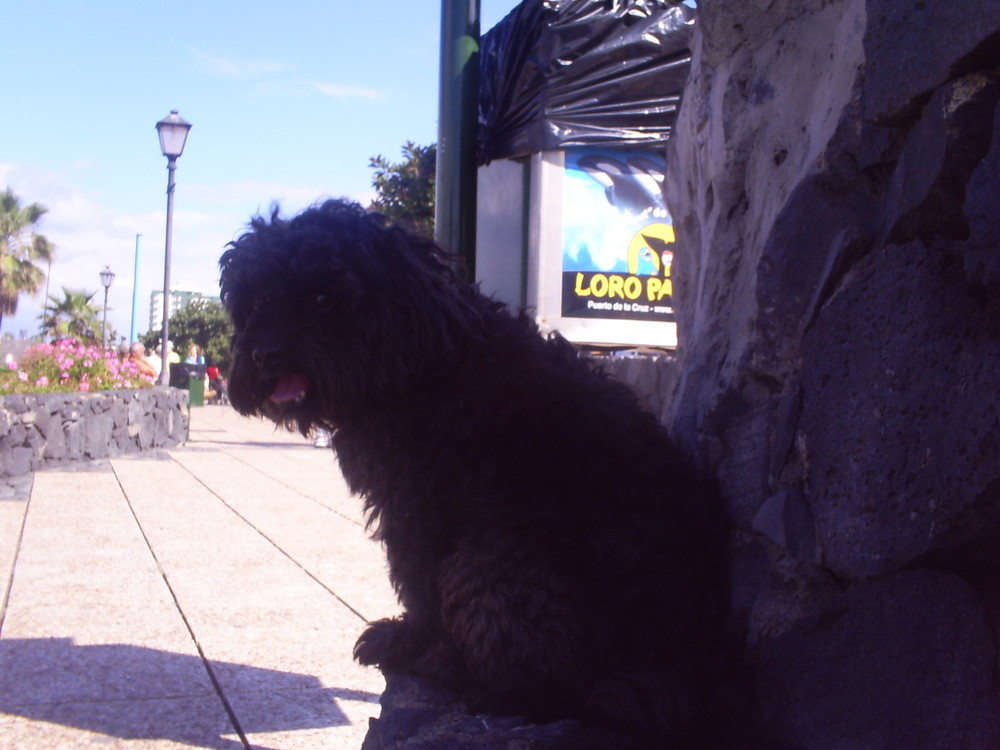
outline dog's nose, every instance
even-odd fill
[[[271,367],[277,364],[279,360],[278,356],[280,347],[273,345],[258,345],[253,348],[252,353],[253,362],[260,367]]]

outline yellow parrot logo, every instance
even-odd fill
[[[675,233],[672,225],[664,223],[654,223],[644,227],[634,235],[629,245],[627,259],[628,270],[631,275],[653,275],[669,277],[672,257],[672,251],[670,247],[675,241]]]

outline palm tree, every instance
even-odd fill
[[[34,227],[48,209],[36,203],[22,207],[19,199],[8,186],[0,195],[0,326],[4,316],[16,313],[19,295],[37,293],[46,274],[40,264],[50,263],[54,248],[44,236],[35,233]]]
[[[99,341],[99,322],[100,308],[90,302],[97,293],[80,290],[72,290],[62,287],[63,299],[59,299],[52,295],[48,297],[50,304],[46,305],[40,318],[42,332],[55,339],[74,338],[86,343],[95,343]]]

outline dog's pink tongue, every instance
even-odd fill
[[[300,374],[285,375],[277,382],[274,392],[270,395],[270,400],[277,403],[284,403],[297,400],[303,397],[308,389],[310,384],[309,380],[304,376]]]

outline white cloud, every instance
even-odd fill
[[[257,79],[252,90],[255,95],[267,97],[280,96],[303,97],[318,94],[343,101],[354,100],[384,101],[388,98],[385,93],[373,87],[324,81],[318,79],[286,76],[280,75],[296,69],[293,65],[271,60],[243,58],[232,56],[214,55],[191,47],[190,54],[195,58],[197,67],[213,77],[235,79]]]
[[[75,170],[87,170],[99,166],[99,160],[95,157],[85,157],[71,164],[70,167]]]
[[[373,101],[383,101],[388,98],[385,93],[374,88],[347,84],[334,83],[313,79],[300,79],[260,81],[255,85],[253,91],[259,96],[283,96],[302,97],[318,94],[343,101],[359,99]]]
[[[317,80],[301,80],[300,84],[327,96],[340,99],[362,99],[383,101],[388,98],[384,93],[374,88],[325,82]]]
[[[10,186],[22,199],[40,203],[49,208],[37,227],[56,247],[47,286],[49,295],[60,296],[62,287],[99,292],[94,300],[103,303],[103,293],[98,274],[107,264],[117,274],[109,292],[109,323],[123,335],[128,335],[131,325],[132,296],[135,289],[139,333],[147,331],[150,293],[163,285],[165,210],[134,214],[119,212],[90,196],[85,189],[57,173],[0,163],[0,182]],[[209,291],[217,290],[218,271],[217,260],[223,248],[246,219],[231,211],[176,211],[174,217],[171,267],[172,287],[182,283]],[[16,315],[3,318],[2,332],[16,334],[23,329],[30,335],[37,331],[37,319],[45,302],[45,289],[34,297],[21,297]],[[140,235],[138,280],[135,273],[136,236]]]
[[[195,58],[199,69],[213,76],[223,78],[251,78],[295,69],[289,64],[271,60],[243,58],[231,56],[212,55],[193,48],[189,51]]]
[[[103,303],[103,293],[98,274],[108,264],[117,275],[109,292],[108,322],[123,335],[128,335],[131,324],[132,295],[135,288],[139,334],[148,330],[150,293],[163,285],[166,208],[138,213],[123,212],[94,197],[80,181],[84,174],[69,169],[64,173],[0,163],[0,186],[9,185],[22,200],[41,203],[49,209],[39,224],[39,231],[57,246],[49,283],[49,294],[60,296],[60,287],[98,292],[94,301]],[[254,214],[270,215],[272,203],[278,203],[283,216],[289,217],[314,204],[331,197],[346,197],[367,206],[374,195],[370,192],[354,195],[331,194],[328,188],[261,181],[235,181],[210,184],[184,183],[185,204],[192,210],[175,210],[171,259],[171,287],[192,289],[214,294],[218,292],[218,259],[227,243],[242,234]],[[0,333],[36,333],[45,295],[44,290],[35,297],[21,297],[16,316],[4,316]],[[140,235],[138,282],[134,272],[136,235]]]

